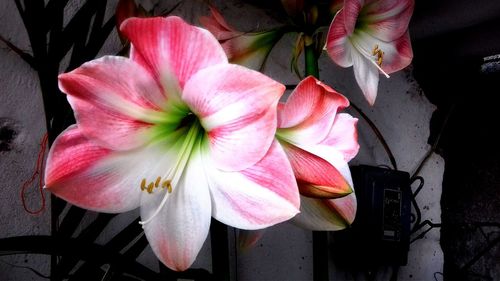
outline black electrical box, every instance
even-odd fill
[[[379,266],[397,266],[406,265],[409,246],[411,207],[411,198],[410,177],[407,172],[393,170],[386,168],[367,166],[353,166],[351,170],[357,202],[357,211],[355,220],[350,228],[334,233],[333,246],[333,256],[339,264],[354,269],[369,269]]]

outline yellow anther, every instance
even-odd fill
[[[162,188],[167,188],[168,193],[171,193],[172,191],[171,180],[167,180],[162,183]]]
[[[152,193],[153,191],[154,185],[155,184],[151,182],[148,186],[147,188],[147,192],[149,193]]]
[[[171,180],[164,180],[162,183],[161,179],[162,179],[160,176],[156,178],[155,182],[150,182],[148,185],[146,178],[143,178],[141,182],[141,190],[143,191],[147,191],[149,194],[153,193],[154,189],[160,187],[160,182],[161,184],[161,188],[164,189],[166,188],[169,194],[170,193],[171,193],[173,189],[171,184]]]
[[[373,49],[372,51],[372,55],[375,56],[376,56],[376,62],[379,67],[382,65],[383,61],[384,52],[380,49],[378,45],[376,44]]]

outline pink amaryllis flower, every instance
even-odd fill
[[[193,263],[208,234],[211,216],[225,224],[244,229],[259,229],[290,219],[298,212],[300,200],[292,169],[282,148],[275,140],[278,101],[285,87],[260,73],[227,62],[227,57],[215,38],[206,30],[189,25],[176,16],[167,18],[127,19],[120,28],[132,45],[130,58],[109,56],[86,63],[73,71],[59,76],[59,84],[75,112],[77,124],[64,131],[55,141],[49,154],[46,172],[46,187],[56,195],[80,207],[103,212],[123,212],[139,207],[145,234],[154,252],[164,264],[175,270],[184,270]]]
[[[351,175],[347,162],[355,156],[359,149],[356,126],[358,120],[345,113],[338,113],[349,105],[349,101],[342,95],[313,77],[309,76],[299,83],[286,102],[278,106],[278,129],[276,135],[278,140],[283,147],[291,163],[301,194],[301,212],[292,220],[297,224],[308,229],[317,230],[338,230],[344,228],[353,222],[356,210],[356,202]]]
[[[286,32],[284,28],[276,28],[271,30],[259,32],[244,32],[238,31],[227,23],[222,15],[214,6],[210,6],[211,15],[200,17],[199,22],[214,35],[221,44],[231,62],[245,66],[259,71],[264,65],[270,52],[275,45],[282,37]]]
[[[355,78],[369,104],[373,105],[376,98],[380,71],[388,78],[389,74],[401,70],[410,64],[413,54],[408,30],[408,26],[414,6],[414,0],[345,0],[343,8],[337,13],[330,26],[326,47],[328,53],[334,62],[343,67],[353,66]]]

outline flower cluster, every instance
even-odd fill
[[[389,79],[389,74],[399,71],[406,67],[412,62],[413,54],[408,29],[408,25],[414,9],[414,0],[332,0],[327,7],[321,9],[335,14],[328,31],[325,48],[328,54],[335,63],[342,67],[353,67],[355,78],[369,104],[373,105],[376,99],[380,72]],[[259,69],[267,56],[282,35],[283,31],[290,31],[290,28],[284,27],[257,33],[246,33],[238,31],[228,25],[221,15],[215,8],[211,6],[211,16],[201,18],[200,22],[220,40],[232,62],[244,64],[255,69]],[[297,57],[302,51],[304,43],[303,30],[316,30],[310,36],[319,34],[322,26],[317,26],[319,13],[317,5],[303,0],[282,0],[283,7],[295,25],[303,25],[297,32],[299,34],[293,57],[295,66]]]
[[[56,195],[79,207],[101,212],[119,213],[139,208],[145,234],[154,252],[163,263],[173,270],[185,270],[193,263],[208,234],[211,218],[240,229],[252,230],[261,229],[289,220],[310,230],[340,230],[351,224],[356,214],[356,200],[348,163],[358,152],[356,118],[341,112],[350,103],[345,97],[313,76],[303,79],[285,102],[280,102],[285,86],[261,73],[233,63],[259,69],[276,43],[290,28],[280,28],[269,31],[250,33],[240,32],[229,25],[215,8],[211,7],[211,16],[199,19],[208,30],[188,24],[178,17],[127,18],[132,15],[146,15],[145,11],[130,1],[121,1],[117,13],[120,37],[131,45],[129,57],[107,56],[86,63],[74,70],[59,76],[59,87],[67,96],[77,122],[57,137],[49,153],[45,175],[45,187]],[[355,77],[369,103],[375,103],[379,72],[386,74],[400,70],[410,63],[412,54],[407,27],[413,8],[413,0],[345,0],[342,6],[334,0],[327,11],[336,11],[326,41],[326,48],[333,61],[344,67],[353,66]],[[318,23],[319,9],[304,2],[282,0],[284,8],[295,23],[304,23],[309,30]],[[305,44],[322,37],[309,34],[296,42]],[[295,51],[295,60],[302,51],[300,46]]]
[[[211,217],[231,226],[243,229],[261,229],[292,218],[301,210],[302,214],[296,218],[297,222],[315,229],[338,229],[352,222],[356,204],[351,195],[352,185],[347,162],[358,150],[354,117],[336,112],[349,105],[347,99],[313,77],[307,78],[300,84],[286,103],[278,103],[286,87],[259,72],[229,63],[223,48],[208,31],[188,24],[178,17],[154,18],[129,18],[121,26],[121,33],[132,43],[130,58],[108,56],[86,63],[71,72],[59,75],[59,85],[74,110],[77,123],[66,130],[56,139],[48,156],[45,187],[58,196],[78,206],[95,211],[117,213],[140,207],[143,228],[153,250],[162,262],[174,270],[184,270],[193,263],[208,234]],[[304,197],[301,203],[299,188]]]

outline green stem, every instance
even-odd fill
[[[305,49],[305,76],[307,76],[311,75],[319,79],[318,57],[317,54],[315,46],[314,41],[311,36],[305,35],[304,45]]]
[[[328,269],[328,232],[324,231],[313,231],[313,281],[327,281],[329,276]],[[305,57],[305,76],[311,75],[319,79],[318,56],[315,47],[314,41],[311,36],[305,35],[304,41]]]

